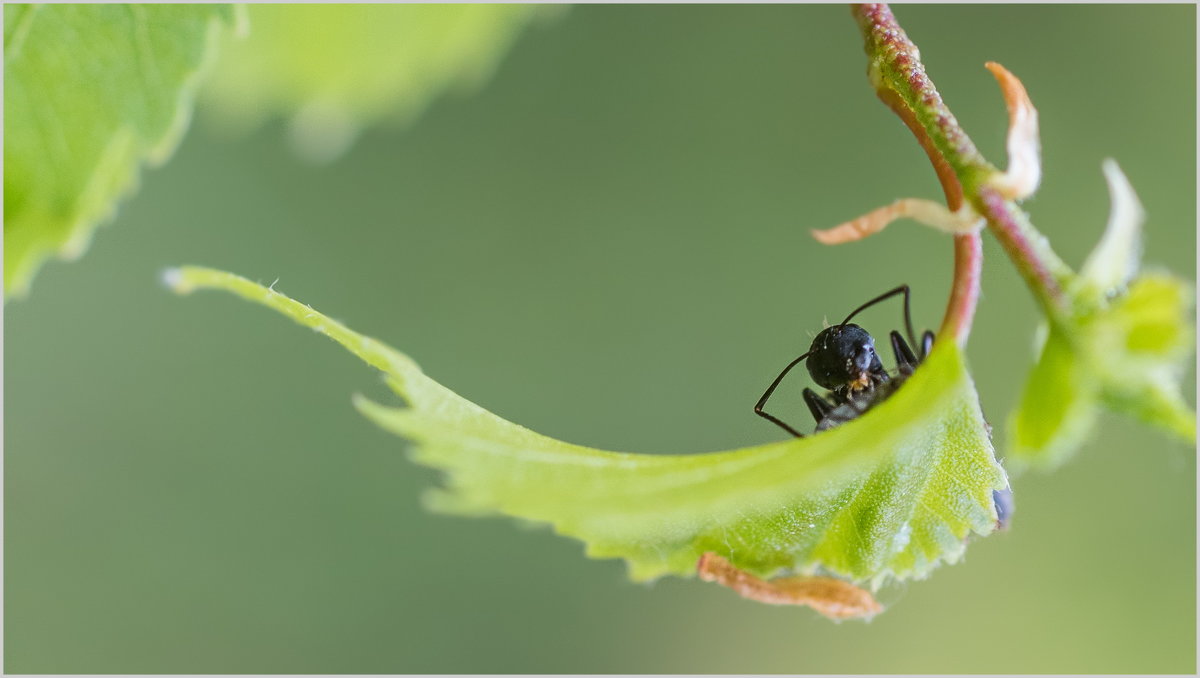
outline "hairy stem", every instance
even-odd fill
[[[987,186],[982,186],[976,192],[974,203],[986,218],[990,229],[1010,258],[1016,263],[1019,272],[1046,312],[1050,314],[1062,309],[1066,301],[1059,281],[1067,277],[1070,270],[1051,249],[1046,238],[1036,231],[1022,210]]]
[[[864,35],[866,51],[869,57],[868,74],[877,92],[891,92],[879,95],[896,110],[888,98],[895,97],[907,108],[929,137],[929,142],[952,169],[964,187],[969,187],[982,177],[998,171],[983,158],[943,101],[921,63],[918,49],[909,39],[886,4],[852,5],[852,12]]]
[[[1040,304],[1049,312],[1061,310],[1065,301],[1059,280],[1070,272],[1017,206],[988,187],[988,180],[1002,173],[983,157],[948,108],[925,71],[917,48],[909,39],[886,4],[852,4],[852,13],[864,36],[865,50],[869,58],[868,75],[878,95],[908,126],[930,158],[944,191],[949,209],[957,210],[966,202],[986,219],[988,225],[1019,270]],[[981,258],[977,234],[956,236],[954,287],[943,324],[943,331],[952,330],[960,343],[965,341],[978,295]]]
[[[956,235],[954,241],[955,263],[953,286],[941,328],[941,334],[954,337],[959,346],[965,346],[971,327],[980,291],[982,259],[982,243],[979,234]]]

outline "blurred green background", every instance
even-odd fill
[[[918,325],[937,326],[948,289],[952,249],[948,238],[905,222],[866,242],[824,249],[807,235],[902,196],[941,197],[931,169],[908,132],[870,91],[859,34],[844,6],[578,6],[553,23],[528,28],[480,92],[441,97],[410,128],[371,128],[341,160],[316,168],[287,150],[281,123],[239,139],[219,132],[202,110],[174,160],[152,173],[79,263],[48,265],[28,298],[5,307],[5,670],[14,673],[410,672],[1189,673],[1195,672],[1195,450],[1127,420],[1108,416],[1081,455],[1057,473],[1017,477],[1014,530],[973,544],[964,562],[881,595],[890,610],[870,623],[831,624],[808,610],[765,607],[695,579],[629,584],[619,562],[585,560],[578,543],[502,519],[470,520],[428,515],[417,501],[436,476],[405,461],[403,442],[373,427],[349,407],[352,392],[387,397],[376,375],[327,341],[261,309],[219,294],[174,298],[157,281],[161,268],[188,262],[225,268],[275,287],[414,356],[431,376],[503,416],[555,437],[608,449],[668,453],[712,451],[778,439],[779,431],[751,414],[753,401],[822,324],[900,282],[912,284]],[[1004,103],[982,62],[996,59],[1022,78],[1041,114],[1046,179],[1026,209],[1065,259],[1077,265],[1102,232],[1109,206],[1099,162],[1116,157],[1148,209],[1146,261],[1195,280],[1195,7],[1185,6],[1015,6],[899,6],[895,9],[951,108],[987,156],[1003,165]],[[1003,424],[1029,365],[1036,314],[1030,296],[989,236],[981,304],[968,355],[1003,451]],[[864,318],[878,336],[900,322],[891,306]],[[798,379],[778,405],[803,423]]]

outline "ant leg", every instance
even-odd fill
[[[856,315],[860,312],[876,304],[886,300],[898,294],[903,294],[903,307],[905,326],[907,337],[911,345],[917,345],[911,318],[910,305],[910,287],[906,284],[897,287],[865,303],[853,311],[840,325],[845,326]]]
[[[767,389],[754,407],[754,412],[760,416],[774,423],[796,437],[805,437],[804,435],[774,416],[762,410],[771,395],[781,382],[788,372],[803,360],[808,357],[810,352],[807,352],[788,364]]]
[[[911,373],[918,364],[918,359],[913,353],[911,348],[898,331],[891,331],[890,336],[891,344],[895,355],[897,367],[901,372],[907,373]]]
[[[803,398],[815,420],[819,423],[834,409],[835,405],[826,400],[811,389],[806,387],[803,391]]]
[[[928,330],[923,334],[921,346],[922,360],[928,356],[932,349],[935,337],[934,333]]]

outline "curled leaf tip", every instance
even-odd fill
[[[819,576],[782,577],[769,580],[764,580],[738,568],[724,558],[713,552],[705,552],[697,564],[697,574],[701,580],[717,583],[733,590],[745,598],[766,604],[808,606],[829,619],[837,620],[850,619],[869,619],[884,609],[869,591],[839,579]]]
[[[174,267],[162,269],[160,276],[160,280],[162,284],[172,291],[178,294],[186,294],[192,291],[193,288],[187,285],[184,277],[180,268]]]
[[[834,245],[860,240],[879,232],[898,219],[908,218],[940,231],[957,234],[978,232],[984,222],[967,205],[954,213],[939,203],[925,199],[905,198],[874,210],[864,215],[831,228],[812,231],[813,237],[823,244]]]
[[[1007,199],[1019,200],[1030,196],[1037,190],[1041,175],[1040,142],[1037,110],[1033,105],[1022,82],[1000,64],[988,61],[985,66],[994,76],[1000,85],[1009,114],[1009,126],[1006,143],[1009,160],[1008,171],[991,179],[991,184]]]

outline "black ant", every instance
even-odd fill
[[[828,396],[823,397],[807,387],[802,391],[804,400],[817,423],[816,433],[854,419],[891,395],[928,355],[933,346],[934,334],[926,330],[919,345],[914,335],[910,311],[910,291],[908,285],[901,285],[865,303],[850,313],[842,323],[824,329],[814,338],[809,350],[788,364],[767,389],[754,408],[754,412],[799,438],[805,435],[762,409],[767,401],[790,370],[803,360],[815,383],[829,390]],[[903,294],[904,318],[908,341],[896,330],[889,335],[897,366],[896,373],[890,375],[884,368],[875,350],[874,339],[864,328],[850,322],[859,312],[899,294]],[[921,353],[915,355],[910,345],[917,345]]]
[[[824,398],[806,386],[803,391],[804,400],[817,423],[815,434],[855,419],[894,393],[930,353],[935,337],[933,331],[925,331],[919,344],[915,341],[910,310],[910,290],[908,285],[901,285],[859,306],[839,324],[824,329],[815,336],[809,350],[788,364],[770,385],[754,407],[755,413],[776,424],[796,437],[806,436],[763,409],[767,401],[784,378],[798,363],[807,359],[806,366],[814,382],[830,391]],[[864,328],[850,322],[859,312],[899,294],[903,294],[904,320],[908,341],[897,331],[891,331],[889,336],[896,362],[896,372],[888,374],[875,350],[874,339]],[[1014,509],[1011,488],[993,491],[993,501],[997,515],[997,529],[1006,529]],[[910,343],[919,347],[919,355],[913,352]]]

